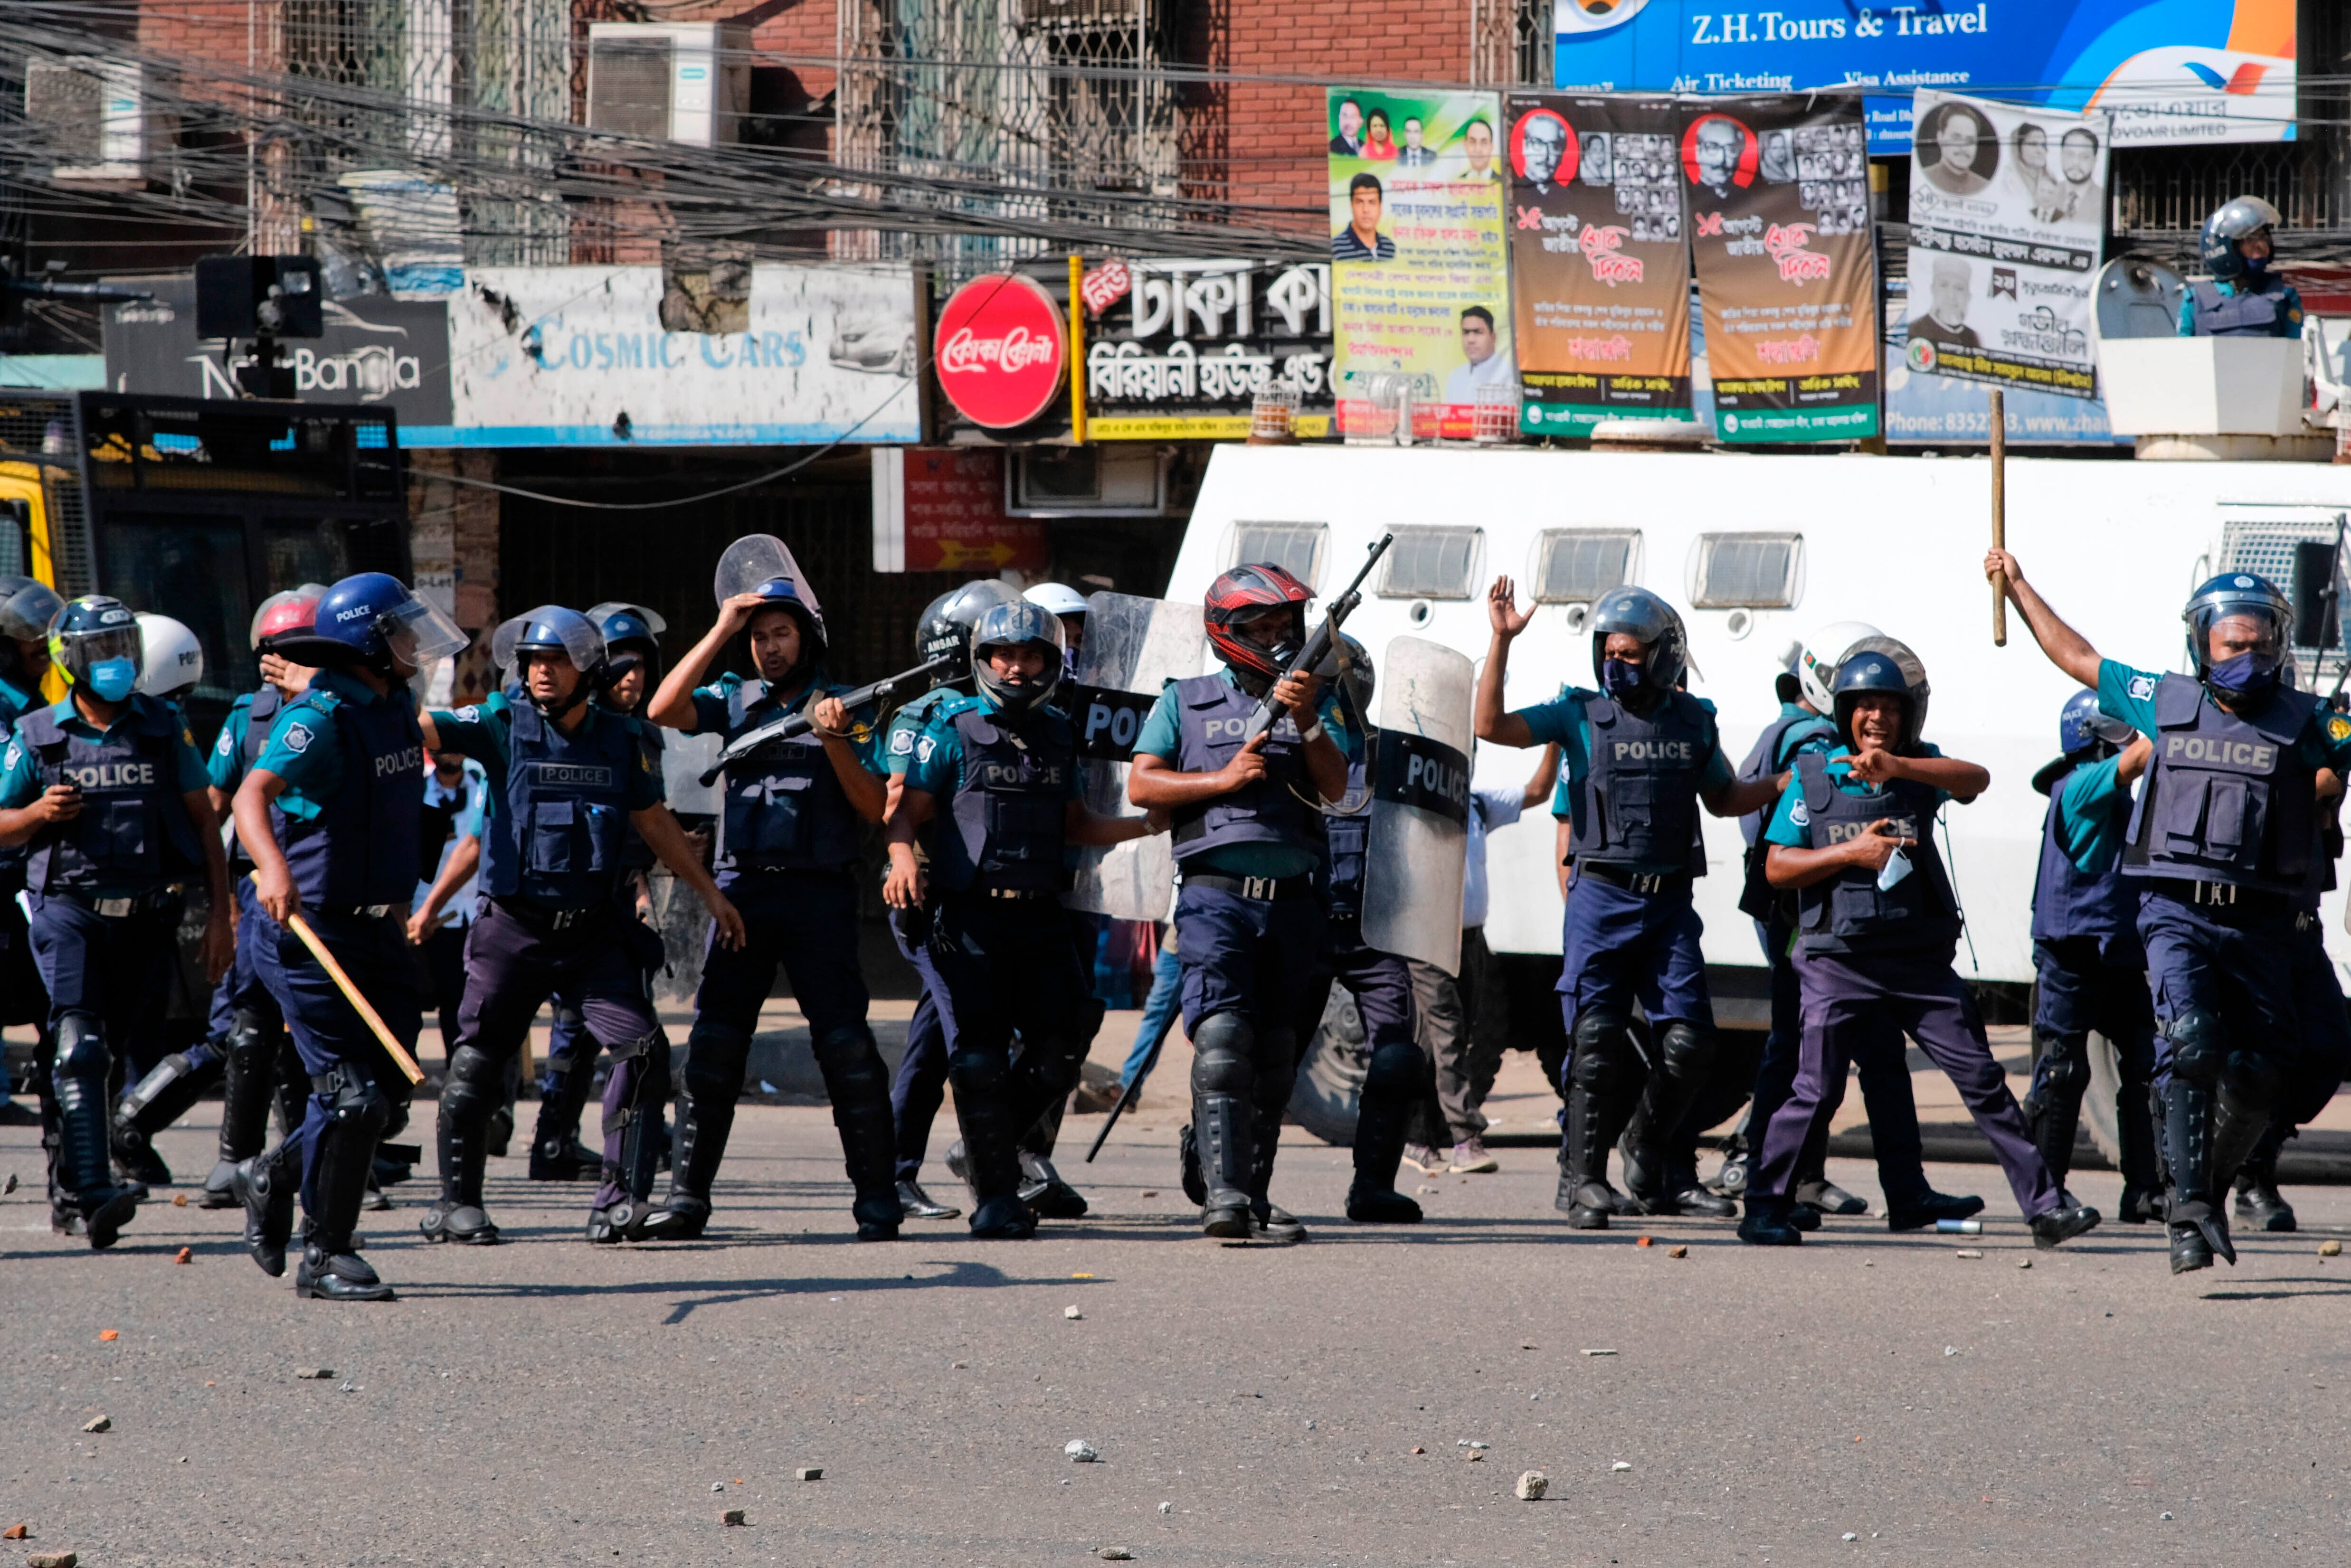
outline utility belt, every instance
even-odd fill
[[[1575,878],[1590,875],[1639,895],[1649,896],[1677,893],[1687,894],[1693,888],[1694,875],[1688,871],[1641,873],[1617,864],[1580,860],[1574,862]]]
[[[40,898],[68,903],[108,918],[126,918],[154,914],[169,910],[176,911],[184,904],[184,884],[172,883],[141,894],[105,897],[68,890],[57,890],[40,894]]]
[[[1186,873],[1179,878],[1179,885],[1225,892],[1251,901],[1271,903],[1314,896],[1316,880],[1311,872],[1281,878],[1230,875],[1212,873]]]
[[[609,901],[570,909],[550,909],[532,904],[517,898],[491,897],[490,904],[528,929],[542,936],[574,935],[582,933],[612,917],[616,906]]]
[[[2264,922],[2301,913],[2294,899],[2286,894],[2230,883],[2176,878],[2153,878],[2145,883],[2148,893],[2196,908],[2201,915],[2226,923]]]

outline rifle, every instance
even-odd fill
[[[794,738],[813,729],[814,720],[805,708],[778,716],[740,735],[723,748],[716,763],[700,775],[700,783],[706,789],[730,766],[768,747]],[[877,701],[886,702],[909,683],[928,678],[956,663],[955,654],[943,654],[922,664],[838,695],[844,707],[852,711]]]
[[[1369,549],[1365,561],[1347,588],[1330,602],[1321,625],[1283,671],[1280,680],[1315,669],[1328,653],[1344,621],[1359,604],[1362,586],[1372,569],[1393,543],[1393,532],[1385,533]],[[1269,689],[1250,718],[1244,738],[1244,745],[1268,731],[1281,715]]]

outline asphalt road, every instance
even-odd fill
[[[33,1134],[0,1128],[0,1166],[24,1183],[0,1207],[0,1523],[28,1522],[23,1551],[78,1551],[82,1563],[537,1563],[1050,1564],[1123,1546],[1139,1562],[1200,1565],[2065,1562],[2125,1564],[2340,1559],[2351,1536],[2345,1406],[2351,1257],[2321,1260],[2319,1241],[2351,1229],[2351,1192],[2304,1188],[2304,1234],[2244,1240],[2241,1266],[2173,1281],[2149,1230],[2111,1227],[2054,1253],[2035,1252],[1990,1168],[1935,1167],[1938,1185],[1993,1199],[1982,1239],[1891,1238],[1876,1219],[1835,1221],[1800,1251],[1745,1249],[1720,1221],[1570,1234],[1551,1212],[1551,1155],[1506,1149],[1502,1175],[1425,1181],[1427,1225],[1373,1231],[1340,1218],[1347,1155],[1290,1136],[1276,1190],[1313,1228],[1292,1249],[1224,1248],[1197,1238],[1175,1181],[1172,1114],[1144,1114],[1080,1179],[1097,1212],[1028,1243],[972,1243],[959,1221],[912,1226],[899,1244],[856,1245],[825,1111],[745,1106],[706,1241],[665,1249],[592,1249],[578,1239],[589,1189],[527,1184],[519,1158],[492,1163],[491,1204],[509,1243],[487,1249],[428,1247],[414,1233],[420,1187],[368,1221],[369,1255],[402,1298],[377,1307],[299,1302],[243,1258],[234,1214],[152,1206],[106,1255],[47,1234]],[[160,1144],[175,1168],[202,1174],[211,1141],[204,1111]],[[1526,1469],[1551,1476],[1547,1500],[1510,1495]],[[1875,1199],[1866,1166],[1837,1161],[1832,1174]],[[2117,1178],[2090,1173],[2076,1190],[2111,1206]],[[1073,1117],[1071,1166],[1100,1123]],[[1099,1448],[1098,1464],[1063,1458],[1076,1437]]]

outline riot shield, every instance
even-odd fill
[[[723,810],[723,790],[715,783],[704,786],[699,776],[716,765],[725,737],[716,732],[689,736],[677,731],[666,732],[662,756],[665,788],[665,800],[673,812],[682,815],[715,816]]]
[[[758,534],[738,538],[722,553],[714,579],[714,602],[722,605],[734,595],[751,591],[764,582],[779,576],[789,578],[799,597],[812,614],[821,618],[821,607],[806,575],[801,570],[788,546],[772,535]]]
[[[1097,814],[1140,816],[1125,797],[1129,764],[1141,726],[1156,702],[1165,681],[1202,674],[1207,647],[1201,606],[1099,591],[1089,598],[1085,640],[1068,706],[1076,721],[1083,802]],[[1070,903],[1076,908],[1127,920],[1155,921],[1166,919],[1176,874],[1170,840],[1163,833],[1113,846],[1084,848]]]
[[[1389,643],[1378,672],[1379,727],[1371,772],[1372,798],[1361,925],[1365,943],[1375,949],[1426,962],[1452,975],[1459,968],[1472,725],[1473,665],[1466,655],[1430,641],[1405,635]]]

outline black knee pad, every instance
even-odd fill
[[[688,1097],[707,1103],[732,1104],[742,1089],[747,1060],[749,1035],[727,1026],[698,1022],[687,1037],[688,1060],[678,1076]]]
[[[1246,1095],[1254,1083],[1256,1071],[1250,1057],[1256,1044],[1255,1031],[1247,1019],[1237,1013],[1218,1013],[1203,1020],[1194,1039],[1195,1055],[1191,1085],[1196,1092]]]
[[[1637,1073],[1637,1054],[1628,1015],[1608,1009],[1590,1009],[1578,1015],[1573,1037],[1573,1052],[1570,1071],[1574,1083],[1589,1092],[1603,1092],[1616,1088]]]
[[[475,1125],[486,1120],[503,1097],[503,1075],[497,1064],[486,1054],[470,1045],[460,1046],[450,1058],[449,1071],[440,1093],[440,1114],[455,1126]]]
[[[374,1075],[350,1062],[337,1062],[327,1074],[312,1078],[313,1092],[329,1098],[329,1117],[333,1125],[376,1139],[381,1134],[390,1113],[389,1105]]]
[[[2037,1031],[2036,1036],[2042,1049],[2038,1075],[2051,1092],[2073,1095],[2086,1090],[2092,1077],[2087,1057],[2087,1040],[2085,1035]]]
[[[225,1049],[229,1054],[239,1057],[245,1064],[258,1063],[269,1045],[271,1030],[266,1020],[259,1014],[248,1009],[239,1009],[233,1013],[231,1026],[224,1040]]]
[[[104,1077],[111,1064],[103,1022],[96,1015],[75,1011],[63,1014],[56,1025],[53,1066],[54,1078],[77,1080]]]
[[[1417,1046],[1409,1041],[1388,1041],[1375,1047],[1371,1053],[1364,1088],[1365,1092],[1409,1093],[1420,1086],[1426,1059]]]
[[[959,1048],[950,1054],[948,1061],[948,1078],[958,1096],[984,1095],[1001,1090],[1008,1075],[1008,1064],[1000,1052]]]
[[[860,1025],[836,1030],[815,1043],[814,1051],[820,1064],[837,1092],[844,1092],[857,1097],[887,1097],[888,1073],[870,1029]]]
[[[2209,1088],[2217,1084],[2227,1057],[2221,1021],[2208,1009],[2190,1008],[2174,1016],[2164,1027],[2164,1035],[2171,1046],[2169,1069],[2175,1077]]]
[[[1679,1019],[1667,1024],[1656,1038],[1660,1067],[1671,1077],[1687,1080],[1700,1078],[1711,1069],[1717,1054],[1716,1032]]]
[[[2220,1099],[2240,1113],[2266,1114],[2283,1100],[2286,1076],[2282,1067],[2270,1056],[2240,1050],[2229,1053],[2217,1084]]]

